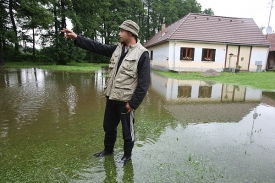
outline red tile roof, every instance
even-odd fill
[[[270,50],[271,51],[275,51],[275,33],[271,33],[273,34],[269,34],[268,33],[267,38],[271,45]]]
[[[247,45],[269,46],[270,44],[252,18],[238,18],[230,17],[214,16],[202,14],[189,13],[188,15],[167,27],[166,26],[165,34],[161,37],[161,31],[151,38],[144,46],[148,48],[148,47],[162,43],[171,40],[180,40],[190,42],[207,42],[228,44]]]

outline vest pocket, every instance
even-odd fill
[[[122,66],[123,64],[123,67],[127,70],[135,70],[135,67],[137,63],[136,64],[137,59],[129,57],[127,57],[126,59],[125,57],[125,61],[124,59]]]
[[[121,88],[115,87],[113,94],[113,96],[112,97],[116,99],[118,99],[122,101],[126,101],[130,100],[133,94],[133,90],[132,90],[128,88]]]
[[[115,66],[115,64],[118,59],[119,54],[115,52],[111,58],[110,61],[109,67],[109,71],[113,69]]]
[[[107,80],[105,84],[104,89],[107,89],[108,85],[110,85],[110,81],[112,77],[113,73],[114,75],[115,68],[114,70],[115,64],[115,63],[113,59],[112,59],[108,67],[108,73]]]
[[[113,62],[112,60],[109,65],[109,70],[112,70],[114,68],[115,64],[114,60]]]
[[[122,70],[116,78],[116,82],[119,83],[123,84],[121,85],[127,85],[125,86],[129,85],[133,84],[133,83],[136,79],[137,78],[137,74],[135,72],[126,70]]]
[[[136,78],[137,74],[136,72],[133,72],[133,70],[125,70],[127,69],[124,70],[120,73],[130,77],[131,78]]]

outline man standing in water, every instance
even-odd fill
[[[104,157],[113,153],[117,135],[117,126],[121,120],[124,143],[124,154],[120,161],[125,165],[131,158],[132,151],[134,144],[134,110],[136,110],[144,98],[148,90],[150,82],[150,62],[148,50],[145,49],[140,43],[138,39],[139,26],[134,22],[130,20],[125,20],[119,27],[119,35],[120,43],[117,45],[105,45],[76,34],[72,31],[64,28],[61,32],[65,32],[65,38],[69,38],[73,39],[75,45],[84,49],[106,56],[111,57],[109,67],[107,83],[105,87],[106,103],[103,126],[105,132],[104,145],[104,150],[93,155],[96,157]]]

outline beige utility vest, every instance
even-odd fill
[[[135,45],[131,45],[128,50],[128,52],[124,58],[116,74],[116,72],[118,64],[121,54],[123,46],[120,42],[112,55],[109,66],[108,78],[106,83],[105,90],[105,95],[110,97],[108,99],[126,102],[130,100],[137,86],[138,82],[138,70],[137,68],[139,59],[144,52],[148,50],[143,47],[140,43],[139,40]]]

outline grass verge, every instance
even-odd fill
[[[103,67],[107,66],[109,64],[103,63],[93,63],[81,62],[82,63],[75,62],[71,62],[66,64],[68,65],[59,65],[46,63],[36,62],[8,62],[3,66],[1,67],[8,68],[38,68],[48,70],[64,71],[73,72],[92,72],[98,70],[99,70]]]
[[[167,77],[173,78],[181,80],[195,80],[212,81],[216,81],[216,82],[232,84],[249,86],[255,88],[265,90],[271,90],[269,91],[275,90],[275,72],[242,72],[238,73],[222,72],[221,71],[220,76],[203,76],[202,73],[198,72],[194,73],[179,73],[169,72],[155,71],[158,73]]]

